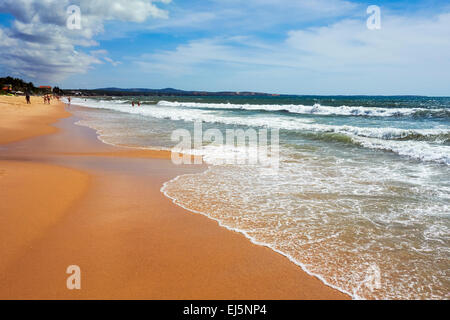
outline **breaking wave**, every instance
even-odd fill
[[[450,110],[446,109],[409,108],[384,108],[374,107],[352,106],[341,106],[337,107],[329,106],[323,106],[319,104],[315,104],[311,106],[303,105],[267,105],[245,104],[217,103],[218,104],[208,103],[186,102],[180,102],[160,101],[157,105],[168,107],[183,107],[188,108],[211,109],[238,110],[258,111],[277,112],[284,112],[307,115],[309,114],[316,115],[329,115],[352,116],[379,117],[403,117],[407,116],[428,118],[433,117],[450,117]]]

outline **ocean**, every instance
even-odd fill
[[[109,144],[141,148],[172,149],[177,143],[171,140],[171,133],[179,129],[194,131],[194,121],[202,121],[204,129],[218,129],[224,132],[228,129],[279,129],[279,168],[275,175],[259,164],[235,164],[218,161],[238,153],[242,146],[236,145],[234,150],[225,150],[213,144],[206,144],[194,153],[203,155],[209,167],[204,173],[180,176],[165,183],[161,191],[178,205],[218,221],[221,226],[242,233],[254,243],[270,247],[325,283],[358,299],[450,299],[450,98],[442,97],[299,96],[255,97],[234,96],[230,97],[124,97],[74,98],[71,104],[79,106],[74,112],[81,120],[78,124],[96,129],[100,139]],[[141,101],[142,107],[131,107],[131,100]]]

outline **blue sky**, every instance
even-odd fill
[[[155,0],[46,0],[0,0],[0,74],[18,76],[39,84],[57,85],[64,88],[135,87],[158,88],[173,87],[186,90],[233,91],[257,91],[296,94],[387,94],[450,95],[450,7],[448,1],[372,1],[326,0],[191,0]],[[369,5],[378,5],[381,9],[381,30],[369,30],[366,26],[367,15],[366,10]],[[67,7],[74,4],[81,8],[81,30],[70,30],[66,27]]]

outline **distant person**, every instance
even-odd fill
[[[135,107],[135,103],[136,102],[132,101],[132,107]]]
[[[138,101],[138,107],[142,106],[141,105],[140,101]]]
[[[31,104],[30,95],[28,91],[26,91],[26,102],[27,104]]]
[[[69,95],[68,100],[69,106],[71,103],[71,97]]]

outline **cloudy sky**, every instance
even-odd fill
[[[39,84],[59,85],[64,88],[137,87],[160,88],[172,87],[188,90],[207,90],[258,91],[297,94],[382,94],[450,95],[450,4],[448,0],[402,1],[301,0],[46,0],[0,0],[0,76],[10,75],[24,78]],[[366,23],[369,16],[366,11],[369,5],[378,5],[381,9],[381,30],[368,30]],[[66,24],[70,14],[67,9],[72,5],[79,6],[81,14],[80,29],[69,29]]]

